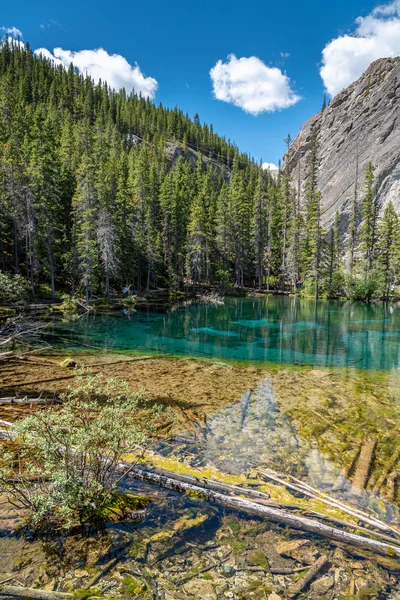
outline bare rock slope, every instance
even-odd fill
[[[363,186],[365,168],[370,160],[375,165],[376,187],[381,209],[391,200],[400,215],[400,58],[385,58],[373,62],[359,80],[354,83],[337,95],[326,109],[310,118],[304,125],[291,147],[289,161],[294,187],[300,186],[301,195],[303,199],[307,176],[307,159],[310,148],[311,134],[314,127],[319,128],[318,145],[318,188],[322,194],[322,222],[326,226],[333,222],[336,211],[340,214],[343,228],[347,222],[356,183],[361,197]]]

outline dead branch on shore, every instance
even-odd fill
[[[0,405],[21,405],[44,404],[50,404],[59,402],[57,399],[53,398],[48,399],[44,398],[40,395],[35,398],[30,398],[27,396],[21,398],[17,396],[13,396],[0,398]]]
[[[205,293],[201,294],[198,298],[198,301],[204,303],[209,303],[219,305],[224,305],[224,297],[216,293],[210,293]]]
[[[39,348],[35,347],[39,343],[40,337],[40,332],[48,325],[43,323],[38,325],[35,321],[30,321],[21,315],[16,317],[10,318],[0,325],[0,348],[5,350],[0,353],[0,362],[7,361],[15,357],[39,351],[46,351],[51,347],[49,344],[43,345]],[[11,346],[12,349],[6,349]],[[18,347],[14,348],[16,344]]]

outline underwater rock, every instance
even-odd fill
[[[193,579],[192,581],[185,583],[184,587],[187,592],[196,596],[197,597],[202,598],[202,600],[216,600],[217,598],[216,594],[211,582],[206,580],[200,579]]]
[[[313,592],[319,595],[323,595],[327,593],[334,585],[334,581],[332,577],[328,576],[324,576],[313,582],[310,587]]]

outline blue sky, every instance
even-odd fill
[[[236,1],[202,0],[192,3],[175,0],[168,2],[159,0],[106,2],[102,0],[71,0],[65,3],[43,0],[31,1],[21,0],[17,3],[7,2],[1,7],[0,20],[3,32],[13,27],[21,30],[23,41],[54,54],[57,60],[66,63],[72,58],[82,70],[89,70],[93,75],[106,73],[112,85],[130,85],[134,82],[158,102],[170,107],[178,106],[192,117],[197,111],[202,121],[213,123],[214,130],[235,142],[258,160],[277,163],[284,150],[283,140],[289,132],[294,138],[304,121],[321,107],[325,87],[333,94],[358,77],[374,58],[400,54],[400,0],[377,8],[377,2],[361,0],[326,2],[288,0],[284,2],[261,0]],[[118,59],[111,59],[113,54],[121,55]],[[104,53],[92,52],[101,47]],[[322,66],[324,81],[319,73]]]

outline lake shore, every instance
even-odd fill
[[[147,493],[154,498],[144,521],[127,534],[117,524],[109,525],[107,535],[101,542],[90,537],[84,542],[72,533],[64,539],[62,556],[58,551],[49,558],[49,551],[54,545],[55,539],[30,541],[12,532],[24,516],[2,503],[2,529],[10,534],[0,539],[0,550],[7,558],[1,571],[1,581],[16,572],[24,585],[51,589],[82,589],[97,574],[101,573],[103,563],[113,559],[114,548],[126,544],[130,551],[122,553],[115,568],[101,576],[94,593],[102,592],[105,596],[123,598],[138,592],[144,598],[151,598],[153,579],[169,600],[184,598],[265,598],[265,594],[275,594],[282,599],[295,584],[302,569],[322,556],[327,556],[326,569],[317,575],[309,590],[310,597],[337,597],[353,590],[368,590],[377,597],[378,589],[397,586],[396,561],[362,553],[291,530],[284,531],[279,526],[240,515],[146,485],[133,483],[128,489]],[[169,406],[177,417],[174,432],[212,425],[213,415],[226,414],[225,421],[230,428],[229,407],[251,390],[256,391],[261,382],[270,381],[281,414],[308,442],[316,441],[327,457],[347,469],[358,454],[366,435],[375,435],[378,440],[371,476],[371,488],[387,464],[389,451],[398,443],[396,430],[400,417],[386,399],[397,400],[398,380],[392,373],[303,367],[287,367],[270,364],[251,366],[212,360],[154,356],[148,357],[116,354],[88,353],[73,357],[77,362],[97,372],[127,380],[133,392],[144,388],[152,401]],[[66,356],[48,354],[9,361],[2,370],[0,394],[43,394],[50,397],[64,391],[73,381],[75,370],[61,365]],[[271,481],[265,488],[278,500],[291,504],[300,500]],[[157,466],[180,469],[179,463],[169,459],[157,458],[157,453],[148,459]],[[285,458],[282,469],[298,458],[295,454]],[[279,453],[285,457],[284,444]],[[191,470],[190,459],[185,468]]]

